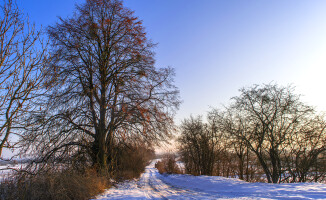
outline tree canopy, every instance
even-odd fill
[[[30,133],[35,135],[39,139],[38,143],[44,158],[57,157],[65,152],[72,152],[77,155],[83,154],[92,160],[93,164],[105,171],[114,161],[114,147],[116,143],[130,141],[152,143],[159,140],[163,140],[170,135],[173,128],[173,115],[179,104],[178,90],[173,84],[174,73],[172,68],[164,68],[158,69],[154,66],[155,62],[153,49],[154,45],[147,37],[142,23],[138,18],[133,16],[133,12],[123,6],[122,2],[118,0],[87,0],[84,4],[77,6],[74,16],[66,19],[61,19],[56,25],[48,27],[48,33],[51,42],[53,59],[47,69],[49,73],[47,77],[47,87],[51,88],[43,115],[34,118],[39,126]]]

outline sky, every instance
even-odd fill
[[[326,111],[326,77],[326,17],[326,0],[275,0],[271,1],[247,0],[125,0],[124,5],[134,11],[136,16],[142,20],[148,34],[148,38],[157,44],[156,51],[156,67],[173,67],[176,71],[175,84],[179,89],[182,103],[175,119],[177,124],[191,115],[201,115],[205,116],[210,107],[220,107],[229,103],[231,97],[239,95],[238,89],[256,84],[275,83],[284,86],[291,85],[296,88],[295,93],[303,95],[301,100],[311,106],[315,106],[318,111]],[[60,15],[64,18],[73,14],[75,3],[84,3],[84,0],[58,0],[54,1],[34,0],[17,0],[20,7],[38,27],[43,26],[54,25]]]

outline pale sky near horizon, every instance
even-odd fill
[[[215,107],[228,104],[231,97],[239,95],[238,89],[255,84],[274,82],[284,86],[291,84],[296,88],[296,93],[303,95],[302,100],[312,106],[316,106],[318,111],[326,111],[326,97],[325,93],[326,81],[326,22],[326,0],[275,0],[271,1],[247,0],[125,0],[125,6],[135,11],[135,15],[141,19],[150,39],[159,45],[155,48],[157,62],[156,67],[165,67],[170,66],[176,69],[175,85],[180,89],[180,96],[183,102],[176,116],[177,125],[186,117],[199,114],[205,115],[210,106]],[[19,5],[29,16],[32,22],[44,27],[54,24],[57,20],[57,16],[65,17],[73,13],[75,3],[85,2],[82,0],[58,0],[54,1],[36,0],[17,0]]]

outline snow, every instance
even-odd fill
[[[254,199],[309,199],[326,199],[326,184],[316,183],[273,184],[263,183],[249,183],[237,179],[212,176],[171,175],[161,175],[154,167],[155,160],[150,165],[146,167],[145,171],[142,175],[139,180],[125,181],[109,189],[102,194],[96,197],[96,199],[104,200],[113,199],[133,199],[137,200],[144,199],[239,199],[243,200]]]
[[[23,169],[25,166],[26,168],[26,163],[29,161],[26,159],[18,159],[14,160],[6,161],[0,159],[0,182],[13,175],[14,169],[18,169],[16,170]]]
[[[17,165],[13,164],[7,164],[5,165],[0,165],[0,182],[4,180],[4,179],[8,177],[12,174],[13,170],[9,168],[18,168],[21,166],[17,167]]]

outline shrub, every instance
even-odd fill
[[[179,166],[177,165],[175,156],[172,154],[168,154],[164,156],[160,161],[156,162],[155,167],[156,168],[158,169],[159,173],[176,174],[181,174],[183,173]]]
[[[120,180],[131,179],[140,177],[141,173],[143,173],[145,169],[145,168],[154,157],[155,153],[154,152],[151,148],[144,145],[133,145],[129,144],[128,146],[122,145],[116,147],[117,156],[116,157],[117,166],[116,167],[116,171],[114,175],[115,179]]]

